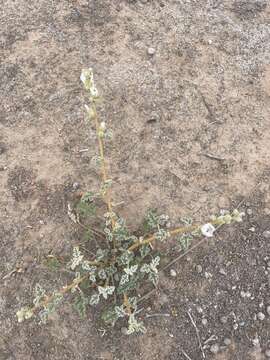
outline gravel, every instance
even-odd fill
[[[269,230],[265,230],[262,235],[263,235],[264,238],[269,239],[270,239],[270,231]]]
[[[202,319],[202,323],[205,327],[206,326],[208,322],[206,318],[204,318]]]
[[[219,345],[217,344],[213,344],[212,346],[211,344],[210,351],[211,353],[216,354],[219,352]]]
[[[177,272],[173,269],[171,269],[170,272],[170,276],[172,277],[176,277],[177,276]]]
[[[72,186],[74,190],[75,190],[79,189],[80,185],[78,182],[74,182]]]
[[[260,311],[257,315],[257,318],[261,321],[263,321],[265,318],[265,314],[261,312]]]
[[[231,345],[231,340],[229,338],[225,338],[224,340],[224,344],[227,346]]]
[[[124,335],[129,335],[127,333],[128,329],[126,327],[122,327],[121,329],[121,333]]]
[[[149,47],[147,51],[148,53],[148,55],[153,56],[155,54],[156,50],[154,48],[150,47]]]
[[[222,316],[220,319],[220,321],[222,324],[226,324],[227,322],[227,317],[226,316]]]

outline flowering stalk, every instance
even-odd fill
[[[103,185],[105,188],[103,195],[105,201],[110,215],[112,227],[113,229],[115,225],[115,220],[113,215],[112,206],[111,189],[105,186],[109,180],[108,176],[107,165],[106,160],[104,154],[104,137],[106,126],[104,122],[100,123],[98,117],[96,107],[96,102],[98,98],[98,92],[95,86],[93,76],[93,71],[90,67],[89,69],[82,70],[81,79],[84,85],[85,89],[89,92],[90,98],[89,97],[90,103],[90,107],[86,105],[86,109],[90,120],[94,120],[98,140],[99,154],[100,164],[102,176]]]

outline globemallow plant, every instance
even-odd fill
[[[96,159],[100,168],[101,182],[99,192],[85,192],[73,210],[69,204],[68,213],[73,221],[81,225],[82,218],[85,223],[83,226],[86,230],[96,241],[95,255],[90,258],[77,246],[73,248],[72,256],[67,266],[73,277],[69,284],[49,294],[38,284],[35,286],[33,304],[22,308],[16,313],[19,322],[35,317],[44,324],[52,313],[58,308],[71,292],[74,305],[80,316],[84,317],[88,306],[94,307],[101,303],[107,302],[108,304],[102,312],[101,317],[106,324],[114,325],[118,319],[127,319],[127,334],[145,332],[146,328],[138,316],[140,297],[138,290],[145,283],[151,283],[155,288],[158,284],[160,261],[160,254],[153,248],[153,243],[164,242],[171,237],[178,236],[182,251],[186,251],[194,236],[212,237],[217,227],[234,223],[241,222],[243,214],[236,210],[231,213],[226,212],[218,216],[212,216],[206,224],[191,224],[189,220],[185,226],[172,229],[168,229],[168,217],[164,215],[159,215],[154,211],[150,211],[146,214],[144,223],[147,236],[137,236],[129,231],[124,220],[114,210],[112,195],[112,180],[109,175],[107,162],[105,156],[105,144],[112,136],[104,121],[100,122],[97,113],[97,106],[100,101],[99,94],[94,82],[93,73],[91,68],[82,71],[80,78],[86,91],[89,102],[85,105],[88,121],[95,127],[99,154]],[[103,217],[103,223],[98,230],[90,225],[88,220],[96,216],[96,204],[99,199],[103,200],[107,209]]]

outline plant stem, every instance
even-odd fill
[[[58,292],[59,293],[63,295],[68,292],[73,288],[79,285],[82,281],[86,279],[88,275],[86,275],[80,278],[76,279],[75,279],[68,285],[61,288]],[[52,300],[54,297],[54,295],[49,295],[51,296],[46,296],[45,300],[39,304],[33,307],[32,310],[34,312],[38,309],[42,307],[46,307]]]
[[[130,304],[128,300],[127,294],[125,293],[123,294],[124,298],[124,302],[123,303],[124,305],[127,309],[129,316],[132,312],[131,311]]]
[[[100,128],[100,124],[98,118],[95,102],[92,103],[92,107],[94,114],[93,118],[95,122],[96,132],[98,140],[99,152],[101,164],[102,181],[103,181],[104,185],[108,179],[108,175],[107,166],[106,160],[104,156],[104,143],[103,139],[99,134]],[[112,213],[112,205],[111,190],[109,189],[108,188],[104,197],[110,216],[112,225],[113,229],[115,225],[115,220]]]
[[[200,229],[201,225],[195,224],[197,225],[193,225],[182,227],[181,227],[168,231],[170,237],[179,234],[181,234],[191,232]],[[137,241],[132,245],[128,248],[128,251],[133,251],[140,247],[140,246],[149,244],[155,240],[156,240],[156,236],[155,235],[151,235],[151,236],[141,241],[139,240]],[[213,225],[221,224],[219,219],[209,222]]]

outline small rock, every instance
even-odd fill
[[[128,330],[126,327],[122,327],[121,329],[121,333],[124,335],[129,335],[127,334]]]
[[[203,308],[199,306],[197,306],[196,309],[198,313],[202,314],[203,312]]]
[[[227,317],[226,316],[222,316],[220,319],[220,321],[222,324],[226,324],[227,322]]]
[[[238,324],[236,323],[233,324],[233,329],[236,330],[238,329]]]
[[[264,231],[262,235],[263,235],[264,238],[269,239],[270,239],[270,231],[269,230],[265,230],[267,231]]]
[[[256,336],[253,340],[252,338],[252,343],[254,347],[259,347],[260,345],[259,338]]]
[[[247,213],[248,215],[252,215],[253,212],[252,209],[248,208],[250,209],[247,209]]]
[[[147,51],[148,53],[148,55],[153,56],[155,54],[156,50],[154,48],[150,47],[149,47]]]
[[[264,211],[264,212],[266,215],[270,215],[270,209],[269,208],[265,208]]]
[[[175,270],[173,269],[171,269],[170,272],[170,276],[175,277],[177,276],[177,274]]]
[[[202,321],[202,325],[206,326],[208,322],[206,318],[203,318]]]
[[[219,273],[222,275],[226,276],[227,275],[226,271],[222,268],[220,268]]]
[[[227,346],[231,345],[231,340],[229,338],[225,338],[224,340],[224,344]]]
[[[252,227],[248,229],[250,230],[248,231],[255,232],[255,227]]]
[[[268,358],[270,358],[270,349],[269,349],[265,351],[265,356]]]
[[[213,344],[212,346],[211,344],[210,351],[211,353],[216,354],[219,352],[219,345],[217,344]]]
[[[169,302],[169,300],[168,296],[164,293],[160,295],[162,296],[159,297],[159,301],[160,305],[163,305]]]
[[[257,315],[257,318],[261,321],[263,321],[265,318],[265,314],[261,312],[260,311]]]
[[[75,190],[79,189],[80,185],[78,182],[74,182],[72,186],[74,190]]]
[[[242,298],[247,298],[245,297],[250,298],[251,297],[251,293],[249,291],[245,292],[246,291],[242,291],[241,290],[240,295]]]
[[[270,305],[266,307],[268,308],[266,310],[268,315],[270,316]]]
[[[196,268],[197,273],[200,273],[198,274],[202,273],[203,270],[201,265],[197,265]]]

